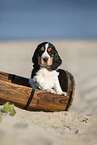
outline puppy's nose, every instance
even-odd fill
[[[44,59],[43,57],[44,62],[47,62],[48,58],[49,57],[45,57]]]

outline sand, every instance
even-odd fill
[[[37,112],[31,111],[33,112],[26,111],[15,107],[16,113],[14,117],[9,116],[8,114],[4,114],[0,123],[0,145],[40,145],[76,145],[74,144],[83,145],[97,145],[97,40],[53,40],[52,42],[56,47],[63,61],[62,65],[59,68],[65,69],[72,73],[75,79],[76,84],[75,95],[73,103],[69,111],[67,112],[63,111],[59,112]],[[0,71],[12,73],[26,77],[30,77],[32,67],[31,58],[35,48],[42,41],[18,41],[10,42],[0,42]]]

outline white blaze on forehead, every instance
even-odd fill
[[[48,42],[46,45],[45,43],[45,50],[41,57],[43,58],[48,57],[49,58],[50,57],[47,51],[47,50],[49,46]]]
[[[45,49],[46,47],[45,51],[47,52],[47,50],[49,46],[48,42],[46,45],[45,43]]]
[[[47,51],[48,47],[49,47],[49,43],[45,44],[45,50],[41,57],[42,59],[42,64],[43,62],[43,58],[47,57],[48,59],[47,63],[49,66],[50,62],[50,56]]]

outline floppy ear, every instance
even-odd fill
[[[45,44],[47,42],[43,42],[36,47],[38,48],[36,48],[32,58],[32,62],[36,65],[38,65],[38,59],[39,51],[43,44],[43,43]]]
[[[51,65],[51,69],[54,70],[56,70],[58,66],[60,66],[62,63],[62,61],[57,51],[58,50],[54,50],[55,52],[54,53],[53,60],[53,64]]]
[[[38,47],[37,47],[34,53],[32,59],[33,64],[34,63],[33,67],[36,68],[40,67],[39,66],[38,61]]]

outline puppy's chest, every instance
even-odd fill
[[[37,75],[38,78],[44,80],[46,82],[53,82],[57,80],[58,78],[59,73],[54,70],[52,71],[47,70],[46,68],[43,68],[39,70],[36,75]]]

